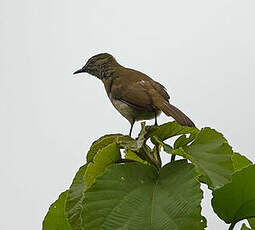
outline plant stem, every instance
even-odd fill
[[[175,161],[175,159],[176,155],[172,154],[171,158],[171,162]]]
[[[228,230],[233,230],[235,225],[236,225],[237,222],[232,222],[234,223],[231,223],[230,228],[229,226]]]
[[[153,157],[148,151],[144,145],[142,147],[145,153],[145,157],[146,157],[148,162],[152,164],[154,166],[155,166],[156,169],[159,170],[161,166],[160,165],[158,161],[153,158]]]
[[[161,168],[162,163],[160,155],[160,154],[159,150],[160,152],[159,146],[157,143],[155,146],[155,157],[158,162]]]
[[[115,163],[133,163],[138,161],[127,159],[121,159]]]

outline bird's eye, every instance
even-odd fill
[[[95,60],[91,60],[90,63],[90,64],[94,64],[95,62]]]

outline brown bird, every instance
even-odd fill
[[[115,59],[113,56],[107,53],[101,53],[90,58],[85,65],[74,73],[75,74],[86,72],[100,79],[104,84],[107,94],[113,105],[120,113],[123,116],[130,122],[131,126],[129,134],[131,136],[133,126],[135,121],[143,120],[147,120],[155,118],[155,125],[157,125],[157,116],[163,111],[168,116],[172,117],[180,124],[186,126],[195,127],[194,123],[182,112],[177,108],[169,103],[170,98],[164,86],[163,86],[146,75],[138,71],[121,66]]]

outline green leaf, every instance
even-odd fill
[[[241,230],[251,230],[251,229],[247,227],[245,223],[244,222],[241,228]]]
[[[98,230],[102,229],[107,230],[117,229],[128,230],[197,230],[204,229],[206,224],[204,219],[201,215],[201,208],[200,204],[202,197],[202,192],[200,189],[200,185],[195,178],[195,172],[193,166],[183,160],[173,162],[161,168],[159,173],[153,167],[139,163],[133,163],[113,165],[107,169],[103,175],[97,178],[95,183],[85,192],[84,201],[84,209],[82,214],[83,224],[83,228],[87,230]]]
[[[184,148],[178,148],[180,149],[176,149],[172,151],[172,154],[175,155],[181,156],[186,159],[192,162],[194,162],[194,160],[191,155],[186,153],[183,149]],[[164,146],[164,150],[167,151],[167,150]]]
[[[96,155],[98,151],[107,146],[110,144],[115,143],[116,143],[118,139],[119,138],[124,136],[121,134],[112,134],[110,135],[106,135],[93,142],[90,148],[90,149],[87,154],[87,161],[88,163],[92,161],[93,161],[94,156]]]
[[[128,149],[136,152],[137,150],[138,152],[141,147],[142,146],[138,145],[137,140],[134,139],[129,136],[124,136],[120,138],[119,138],[117,143],[122,147],[125,149]]]
[[[173,154],[174,148],[173,150],[172,146],[169,145],[162,142],[162,144],[160,145],[162,145],[165,152],[171,154]]]
[[[138,136],[137,141],[137,145],[139,149],[142,147],[146,140],[145,134],[146,135],[147,133],[145,123],[146,122],[142,122],[141,125],[141,130]]]
[[[124,136],[119,138],[117,143],[122,147],[124,148],[126,152],[131,151],[136,154],[138,158],[136,159],[141,159],[144,164],[146,161],[152,164],[156,163],[147,155],[152,155],[151,153],[152,151],[148,145],[146,145],[146,139],[145,137],[146,133],[146,129],[145,124],[143,121],[141,124],[142,128],[140,134],[139,134],[137,139],[134,139],[129,136]]]
[[[248,220],[249,224],[252,229],[253,230],[255,230],[255,218],[249,218]]]
[[[184,152],[191,156],[191,159],[190,159],[200,173],[205,177],[202,178],[207,178],[206,182],[211,189],[216,189],[229,182],[233,173],[233,166],[231,158],[233,153],[231,146],[230,147],[223,135],[212,129],[208,128],[203,128],[197,135],[193,142],[189,145],[183,148]],[[173,152],[179,155],[179,152]]]
[[[196,128],[192,127],[182,126],[176,122],[175,121],[173,122],[169,122],[159,126],[147,126],[146,129],[147,133],[145,135],[146,138],[155,136],[159,138],[159,139],[163,141],[171,137],[183,134],[195,134],[199,132],[200,131]]]
[[[200,179],[203,183],[208,183],[209,187],[213,189],[221,186],[229,182],[233,173],[233,169],[231,157],[232,157],[232,148],[228,145],[226,140],[223,135],[210,128],[204,128],[198,133],[194,136],[187,138],[181,135],[179,143],[174,147],[182,145],[184,147],[180,147],[177,149],[172,149],[172,147],[159,140],[159,139],[154,137],[157,142],[161,143],[165,152],[172,154],[181,156],[187,159],[193,163],[196,167],[197,171],[201,174]],[[185,146],[192,138],[193,142],[189,145]]]
[[[129,150],[125,150],[124,152],[125,154],[125,159],[132,160],[145,164],[148,164],[148,162],[143,160],[134,152],[128,149]]]
[[[71,186],[70,185],[69,191],[67,196],[65,210],[66,216],[73,230],[81,230],[81,217],[80,217],[82,209],[82,204],[83,194],[86,188],[85,183],[84,177],[86,169],[87,169],[87,165],[83,165],[78,171],[75,176]]]
[[[255,185],[254,181],[255,175],[255,164],[244,168],[240,171],[238,171],[233,174],[231,183],[227,184],[220,188],[214,191],[213,192],[212,206],[217,215],[227,223],[231,223],[239,221],[248,218],[255,217]]]
[[[233,164],[234,170],[235,171],[240,170],[253,164],[251,161],[244,156],[238,153],[234,153],[232,157]]]
[[[47,214],[44,219],[43,224],[43,230],[72,230],[69,224],[65,215],[65,207],[68,190],[64,191],[66,192],[61,193],[58,199],[51,205]]]
[[[144,144],[146,140],[145,137],[146,131],[145,127],[145,123],[143,121],[141,124],[141,131],[137,139],[136,140],[132,138],[129,136],[124,136],[118,139],[118,144],[119,144],[124,148],[127,150],[131,150],[135,152],[139,152],[142,147]]]
[[[174,145],[174,149],[178,149],[179,148],[187,145],[191,142],[196,138],[197,133],[193,134],[190,134],[188,138],[185,134],[180,136],[175,142]]]
[[[103,173],[106,168],[111,164],[120,160],[121,158],[120,150],[118,145],[114,143],[112,143],[103,148],[97,152],[93,159],[93,162],[90,162],[87,167],[85,174],[85,184],[88,189],[94,182],[97,176],[98,176]]]

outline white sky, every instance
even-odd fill
[[[85,154],[94,140],[105,134],[122,132],[128,134],[129,124],[113,107],[107,97],[101,82],[86,74],[73,77],[72,72],[83,65],[90,56],[102,52],[110,52],[123,65],[142,71],[163,84],[168,89],[172,103],[183,110],[200,127],[210,126],[223,133],[235,150],[255,161],[253,131],[255,127],[254,121],[255,113],[254,107],[255,47],[255,0],[227,0],[133,1],[109,1],[33,0],[16,1],[12,0],[0,0],[0,135],[1,143],[0,147],[1,159],[0,171],[1,187],[0,230],[25,229],[32,230],[41,228],[41,223],[51,203],[69,186],[76,171],[84,162]],[[207,204],[203,202],[203,213],[208,219],[208,230],[227,229],[227,225],[222,222],[212,212],[209,201],[210,193],[205,193]],[[171,120],[162,114],[159,123]],[[138,132],[140,126],[136,124],[134,134]]]

